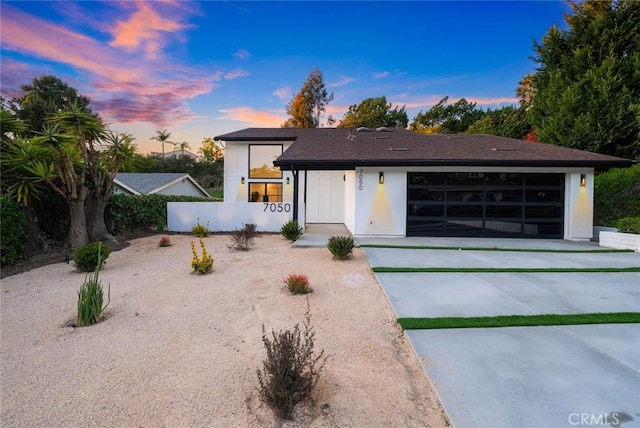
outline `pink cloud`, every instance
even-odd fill
[[[236,69],[231,71],[224,74],[224,78],[228,80],[231,80],[239,78],[248,76],[249,72],[240,69]]]
[[[224,114],[217,119],[230,120],[247,123],[249,126],[264,127],[278,127],[286,120],[286,116],[259,110],[249,107],[235,107],[237,108],[223,109],[219,110]]]
[[[116,47],[121,47],[133,51],[142,48],[148,58],[157,58],[159,53],[166,43],[164,33],[172,33],[177,32],[185,28],[180,22],[162,17],[152,8],[150,4],[142,2],[136,2],[138,9],[127,21],[118,21],[111,30],[111,32],[114,38],[110,45]]]
[[[196,117],[189,109],[186,100],[210,92],[220,85],[216,82],[225,79],[243,77],[245,72],[238,70],[227,73],[196,69],[142,56],[130,50],[140,46],[148,53],[156,53],[164,46],[165,40],[156,36],[161,32],[154,29],[165,20],[157,18],[140,31],[128,28],[135,20],[153,15],[148,4],[135,3],[136,11],[131,19],[117,25],[118,43],[107,44],[22,12],[3,3],[1,44],[4,49],[66,65],[76,70],[82,86],[73,85],[81,93],[91,98],[93,108],[109,122],[122,123],[144,122],[160,126],[171,126]],[[7,95],[10,89],[15,92],[21,84],[27,83],[33,78],[49,72],[43,72],[25,79],[24,65],[2,58],[2,94]],[[124,2],[121,7],[132,7],[129,2]],[[178,32],[179,25],[168,26]]]
[[[290,100],[292,97],[292,90],[289,86],[281,88],[275,90],[272,94],[279,98],[281,100]]]

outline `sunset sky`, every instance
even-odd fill
[[[323,72],[325,84],[335,97],[325,112],[340,120],[350,106],[370,97],[386,96],[389,102],[406,108],[410,121],[419,111],[425,111],[447,94],[453,102],[463,97],[485,108],[515,103],[515,90],[522,76],[535,70],[536,65],[531,59],[534,39],[539,41],[554,23],[564,29],[563,15],[571,11],[565,1],[381,2],[330,2],[145,1],[0,1],[1,30],[0,77],[2,97],[19,96],[21,85],[43,75],[55,75],[91,99],[91,106],[114,130],[132,133],[140,152],[161,151],[160,143],[151,139],[156,130],[167,129],[173,142],[187,142],[195,153],[203,139],[249,127],[278,127],[287,118],[286,105],[315,66]]]

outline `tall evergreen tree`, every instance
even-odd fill
[[[469,102],[463,97],[455,103],[447,105],[448,96],[446,96],[430,109],[423,113],[422,111],[417,114],[410,125],[410,129],[416,132],[430,134],[430,133],[453,134],[466,132],[469,127],[484,116],[485,112],[481,109],[476,108],[476,103]]]
[[[299,92],[294,97],[289,103],[287,107],[287,113],[290,117],[281,126],[285,128],[316,128],[320,126],[320,118],[322,113],[326,110],[326,106],[332,101],[334,97],[333,93],[328,93],[325,86],[322,73],[317,67],[311,71]]]
[[[587,0],[583,2],[570,2],[574,14],[565,16],[569,30],[561,30],[553,26],[540,43],[534,42],[535,59],[539,66],[533,78],[534,95],[531,109],[532,123],[541,141],[594,152],[631,158],[640,157],[640,2],[633,0]]]

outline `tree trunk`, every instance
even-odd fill
[[[44,245],[44,238],[38,223],[36,215],[34,213],[32,208],[21,205],[20,208],[26,217],[27,223],[26,227],[29,232],[29,237],[26,242],[24,253],[27,257],[30,257],[42,253],[45,248]]]
[[[70,212],[70,224],[69,237],[71,248],[75,250],[77,248],[89,243],[89,239],[87,229],[84,201],[80,199],[73,200],[69,201],[68,200]]]
[[[86,199],[87,215],[87,229],[89,238],[92,242],[99,241],[106,239],[113,239],[113,236],[108,232],[104,218],[105,210],[108,203],[102,198],[91,195]]]

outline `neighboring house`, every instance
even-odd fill
[[[422,135],[403,129],[343,129],[249,128],[215,137],[226,143],[224,197],[226,203],[263,202],[265,209],[291,209],[291,217],[303,225],[313,223],[343,223],[356,237],[375,236],[403,237],[414,236],[564,238],[571,240],[589,240],[593,233],[594,171],[631,166],[635,161],[552,145],[488,135]]]
[[[170,152],[165,152],[164,157],[165,159],[174,158],[179,158],[182,156],[186,156],[194,160],[198,160],[199,156],[187,150],[183,151],[179,149],[175,149]],[[163,156],[162,152],[151,152],[150,155],[154,157],[161,158]]]
[[[116,194],[123,193],[133,195],[146,195],[151,194],[174,195],[179,195],[205,197],[211,197],[188,173],[118,173],[114,180],[113,193]]]

